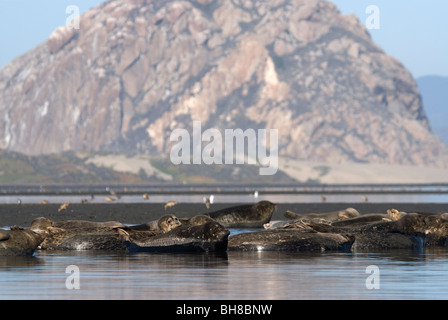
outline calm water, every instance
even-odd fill
[[[423,252],[415,252],[406,250],[369,253],[320,253],[316,254],[267,252],[230,252],[226,255],[196,254],[153,254],[143,253],[133,254],[98,252],[38,252],[32,257],[0,257],[0,299],[181,299],[219,300],[226,299],[373,299],[448,299],[448,251],[444,248],[437,250],[427,250]],[[74,274],[66,273],[66,268],[72,265],[79,267],[79,289],[68,290],[65,281]],[[373,275],[365,270],[372,265],[380,272],[375,280],[380,289],[367,289],[366,280]],[[69,285],[75,283],[69,279]]]

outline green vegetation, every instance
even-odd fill
[[[29,156],[14,152],[0,151],[0,185],[53,184],[62,184],[66,185],[83,184],[130,184],[165,183],[160,178],[148,175],[146,171],[142,169],[135,174],[115,171],[113,166],[97,166],[87,161],[96,154],[65,152],[67,153],[37,156]],[[298,182],[279,170],[274,176],[259,176],[259,167],[252,165],[173,165],[169,159],[160,157],[155,157],[150,159],[150,164],[158,170],[173,177],[172,183],[210,184],[231,183],[257,184],[286,183],[296,183]]]
[[[113,183],[144,183],[145,180],[135,175],[119,173],[110,168],[98,167],[92,164],[86,164],[85,159],[81,159],[73,153],[68,153],[37,156],[28,156],[14,152],[8,152],[0,151],[0,184],[90,184]]]

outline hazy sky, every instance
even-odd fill
[[[437,75],[448,76],[448,21],[447,17],[448,9],[448,1],[444,0],[387,0],[334,0],[336,4],[343,13],[355,13],[363,24],[370,15],[365,9],[370,5],[377,5],[380,15],[380,30],[369,30],[373,38],[387,53],[397,58],[417,77],[425,75]],[[18,55],[22,54],[46,40],[53,30],[59,26],[64,25],[68,16],[65,9],[70,5],[75,5],[79,7],[81,12],[102,2],[102,0],[0,0],[0,68]]]

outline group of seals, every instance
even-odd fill
[[[278,223],[272,226],[267,226],[268,230],[235,235],[229,238],[228,250],[241,250],[252,251],[261,250],[292,251],[339,251],[352,252],[375,249],[415,249],[420,250],[426,247],[447,246],[448,226],[448,213],[434,214],[406,213],[395,210],[388,210],[387,214],[369,214],[361,215],[351,218],[333,221],[326,219],[335,217],[335,213],[325,214],[302,215],[299,219]],[[292,215],[286,213],[287,217]]]
[[[158,252],[195,251],[226,251],[229,233],[226,228],[233,227],[259,227],[270,220],[276,205],[266,200],[252,205],[245,205],[233,207],[210,213],[197,215],[191,218],[179,218],[172,214],[165,215],[156,220],[138,225],[128,226],[116,221],[98,222],[83,220],[69,220],[57,222],[53,222],[45,218],[39,218],[34,221],[29,229],[13,230],[0,230],[0,255],[32,255],[36,249],[45,250],[118,250]]]
[[[98,222],[79,220],[70,220],[54,222],[46,218],[39,218],[33,221],[29,228],[14,227],[9,230],[0,230],[0,255],[32,255],[36,249],[45,250],[119,250],[153,252],[223,252],[229,250],[257,251],[262,250],[291,251],[353,251],[371,249],[392,249],[407,248],[418,249],[431,246],[446,246],[448,231],[448,213],[433,214],[406,213],[395,210],[389,210],[385,213],[369,214],[361,214],[353,208],[332,212],[299,214],[288,211],[284,215],[291,220],[276,222],[270,221],[276,205],[268,201],[262,201],[251,205],[245,205],[233,207],[206,214],[201,214],[188,218],[179,218],[172,214],[163,215],[159,219],[142,224],[129,226],[116,221]],[[267,230],[242,233],[231,236],[228,228],[260,228],[264,225]]]

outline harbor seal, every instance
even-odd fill
[[[53,223],[53,227],[64,229],[83,228],[96,228],[107,227],[111,228],[116,227],[124,227],[125,225],[119,222],[114,221],[100,222],[96,222],[84,220],[64,220],[66,221],[54,222]]]
[[[264,224],[269,222],[275,209],[278,206],[268,201],[261,201],[251,205],[243,205],[227,208],[213,212],[203,214],[209,216],[224,227],[227,228],[263,228]]]
[[[197,215],[190,218],[181,218],[180,220],[183,225],[197,226],[200,225],[204,224],[208,222],[215,221],[214,219],[206,215]]]
[[[167,232],[182,225],[181,221],[178,218],[178,217],[172,214],[167,214],[169,215],[165,215],[158,219],[142,224],[128,227],[130,229],[138,231],[156,231]]]
[[[349,227],[353,227],[365,225],[380,222],[395,221],[392,219],[396,217],[390,217],[392,216],[386,214],[382,214],[378,213],[380,214],[364,214],[354,218],[344,220],[336,221],[331,223],[332,226]]]
[[[336,211],[321,213],[304,213],[306,214],[297,213],[287,210],[284,214],[285,217],[292,220],[298,220],[296,219],[306,218],[310,219],[315,218],[319,218],[327,220],[332,222],[337,221],[344,220],[356,217],[360,215],[356,209],[352,208],[346,208],[348,209]]]
[[[308,219],[304,218],[302,219],[283,221],[272,221],[268,223],[264,224],[264,228],[268,230],[270,230],[280,228],[286,228],[284,229],[291,228],[295,228],[295,224],[298,223],[300,224],[302,220],[304,219],[307,220],[311,220],[317,223],[319,223],[331,225],[332,223],[333,222],[324,219],[316,218]]]
[[[59,250],[63,251],[68,250],[105,250],[109,251],[120,250],[125,251],[126,247],[121,240],[116,228],[102,227],[89,227],[87,228],[71,228],[67,229],[57,228],[49,228],[49,233],[40,245],[40,250]]]
[[[292,229],[275,229],[270,230],[242,233],[229,237],[228,246],[228,251],[278,251],[301,252],[315,252],[334,251],[349,252],[354,239],[349,236],[338,234],[308,232]]]
[[[143,239],[139,240],[134,239],[130,233],[124,229],[118,228],[119,233],[129,252],[167,252],[171,253],[180,252],[225,252],[227,249],[228,237],[230,232],[218,223],[214,221],[197,226],[181,226],[167,232]]]
[[[52,226],[52,221],[46,218],[41,217],[33,220],[30,227],[26,229],[15,227],[10,230],[6,230],[0,229],[0,256],[26,256],[33,255],[35,251],[44,239],[47,234],[47,230]]]

